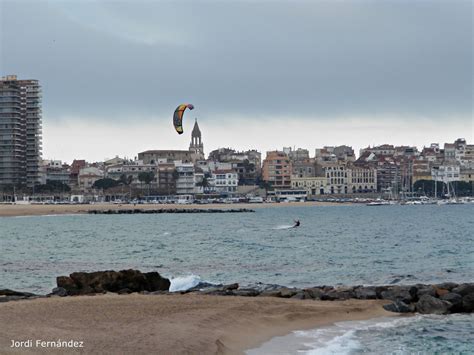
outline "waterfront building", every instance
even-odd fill
[[[137,186],[142,185],[142,181],[139,180],[139,175],[144,172],[150,172],[154,174],[154,177],[150,185],[157,185],[157,176],[158,166],[155,164],[147,164],[140,160],[136,160],[134,161],[124,161],[121,163],[106,166],[105,170],[106,172],[106,177],[117,180],[120,180],[123,175],[125,175],[126,179],[130,179],[130,184]],[[173,167],[175,165],[171,164]]]
[[[175,162],[176,174],[176,194],[195,194],[195,169],[193,163],[189,163]]]
[[[41,184],[45,184],[50,181],[60,182],[67,185],[69,184],[70,173],[70,169],[69,165],[61,162],[61,160],[42,160],[41,167],[41,171],[40,176],[41,174]]]
[[[0,78],[0,185],[10,185],[31,187],[41,183],[40,171],[41,157],[42,112],[41,107],[41,88],[38,80],[18,80],[14,74]]]
[[[270,183],[273,188],[291,188],[291,178],[292,166],[289,158],[284,152],[280,151],[269,151],[263,163],[262,172],[262,177],[265,182]]]
[[[238,181],[238,173],[234,170],[217,170],[213,171],[211,176],[214,181],[215,192],[220,193],[234,193],[237,191]]]
[[[377,171],[375,168],[365,167],[352,165],[347,169],[349,180],[349,192],[356,193],[371,193],[377,191]]]
[[[326,176],[305,176],[293,175],[291,181],[291,188],[295,190],[306,190],[307,196],[311,197],[325,194],[325,189],[328,184]]]
[[[334,164],[329,164],[324,167],[325,174],[327,182],[325,190],[326,194],[347,194],[349,191],[349,179],[348,170],[345,164],[340,164],[336,163]]]

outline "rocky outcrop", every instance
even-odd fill
[[[37,295],[32,293],[16,291],[8,289],[1,289],[0,292],[0,303],[19,300],[33,299],[37,298],[44,297],[44,296]]]
[[[393,303],[384,305],[383,308],[388,311],[400,313],[407,313],[414,312],[415,308],[413,304],[407,304],[401,300],[397,300]]]
[[[146,291],[150,292],[157,291],[168,291],[170,284],[169,280],[160,276],[159,272],[151,272],[143,273],[137,270],[128,270],[114,271],[80,272],[73,273],[68,276],[61,276],[57,278],[57,284],[58,288],[65,290],[68,295],[79,295],[112,292],[117,292],[126,293],[122,290],[129,290],[129,292],[135,292]],[[63,291],[57,290],[56,292],[64,293]]]
[[[453,305],[447,301],[441,300],[432,296],[426,294],[421,296],[416,305],[416,311],[423,314],[448,314],[450,309]]]

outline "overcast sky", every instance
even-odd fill
[[[221,146],[265,151],[290,146],[307,148],[313,156],[315,148],[329,145],[350,144],[357,150],[363,146],[386,143],[422,146],[463,137],[473,143],[473,5],[471,1],[216,1],[1,1],[0,65],[1,75],[14,74],[26,79],[39,79],[43,88],[43,157],[70,161],[75,158],[99,160],[117,155],[131,157],[146,149],[187,149],[194,118],[198,117],[206,153]],[[196,109],[185,114],[184,135],[178,136],[172,126],[172,114],[178,103],[193,103]]]

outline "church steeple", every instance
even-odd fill
[[[196,117],[195,122],[191,136],[191,141],[190,145],[189,150],[194,153],[197,159],[202,159],[204,158],[204,154],[203,145],[201,138],[202,138],[201,132]]]

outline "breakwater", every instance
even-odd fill
[[[110,270],[87,273],[83,272],[72,273],[68,276],[57,276],[57,286],[49,295],[38,295],[31,293],[8,290],[0,290],[0,302],[4,302],[45,297],[58,297],[98,294],[109,292],[121,294],[139,293],[144,295],[196,293],[206,295],[251,297],[273,297],[305,300],[334,301],[352,299],[368,300],[373,299],[392,301],[383,306],[388,311],[403,313],[441,314],[458,313],[472,313],[474,309],[474,283],[461,283],[447,282],[436,284],[399,285],[375,286],[354,286],[346,287],[318,286],[307,288],[290,288],[278,285],[259,284],[252,286],[242,287],[237,283],[222,285],[215,285],[207,283],[201,283],[187,290],[174,292],[169,292],[170,281],[156,272],[143,273],[137,270],[127,270],[115,271]]]
[[[154,214],[175,213],[173,214],[182,213],[236,213],[255,212],[255,210],[244,208],[235,209],[231,209],[199,208],[173,208],[151,209],[141,209],[119,209],[97,210],[89,210],[88,213],[91,214],[104,214],[108,215],[113,214]]]

